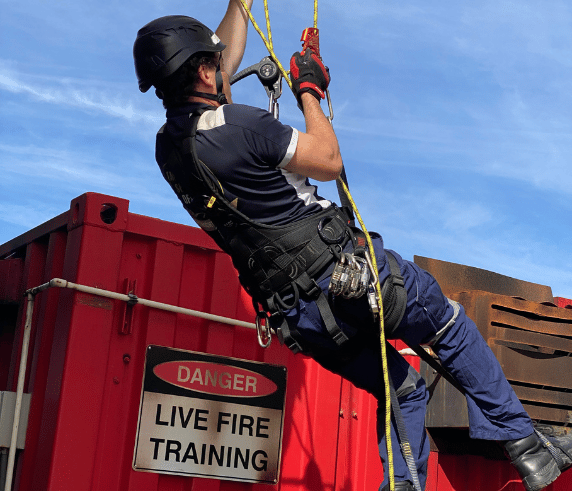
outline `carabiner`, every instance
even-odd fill
[[[268,326],[268,316],[266,312],[259,311],[256,316],[255,324],[256,326],[257,336],[259,344],[262,348],[267,348],[270,346],[272,338],[270,329]],[[263,318],[265,322],[261,322]]]
[[[330,96],[329,91],[327,88],[325,92],[328,105],[329,115],[327,118],[331,125],[334,118],[334,114]]]

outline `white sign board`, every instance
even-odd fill
[[[284,367],[157,346],[148,346],[133,466],[135,470],[250,482],[276,483],[278,479],[286,386],[286,371]]]

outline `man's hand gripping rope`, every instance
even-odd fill
[[[320,59],[309,47],[301,52],[296,52],[292,57],[290,63],[290,72],[292,83],[292,89],[298,101],[298,103],[302,108],[300,98],[303,93],[308,92],[315,97],[318,101],[325,98],[325,91],[327,90],[330,80],[329,72]]]
[[[309,92],[319,101],[326,98],[328,103],[329,115],[327,119],[331,123],[333,119],[333,110],[329,94],[328,87],[331,80],[328,67],[323,64],[320,54],[319,45],[319,29],[315,28],[307,28],[302,32],[301,40],[303,44],[301,52],[296,52],[292,57],[290,63],[290,73],[291,87],[294,94],[298,101],[299,108],[302,108],[300,99],[300,95],[305,92]]]

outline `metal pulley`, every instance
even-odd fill
[[[266,56],[258,63],[244,69],[233,76],[230,80],[231,85],[240,80],[255,73],[264,87],[269,98],[269,105],[268,110],[277,120],[279,117],[279,106],[277,101],[282,93],[282,75],[277,65],[270,56]]]

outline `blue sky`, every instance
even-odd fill
[[[351,191],[368,229],[382,233],[386,245],[409,259],[419,255],[473,266],[552,287],[554,295],[572,298],[572,97],[572,8],[568,2],[553,0],[512,2],[505,0],[463,2],[444,0],[439,2],[382,0],[343,1],[320,0],[319,21],[322,55],[332,74],[330,90],[335,113],[334,126],[339,137]],[[160,174],[154,160],[154,136],[164,119],[164,110],[152,92],[139,93],[132,63],[132,46],[138,29],[153,18],[169,14],[190,14],[215,29],[226,8],[226,1],[76,1],[0,0],[0,245],[68,209],[72,199],[88,190],[129,199],[131,212],[191,225],[191,221]],[[298,48],[301,31],[313,23],[313,0],[269,1],[273,40],[278,57],[284,65]],[[267,107],[266,93],[253,76],[233,86],[233,101]],[[303,130],[303,120],[291,94],[286,91],[280,100],[281,120]],[[251,26],[242,68],[259,61],[268,52]],[[262,1],[255,0],[253,14],[265,31]],[[337,200],[335,185],[319,186],[323,196]]]

